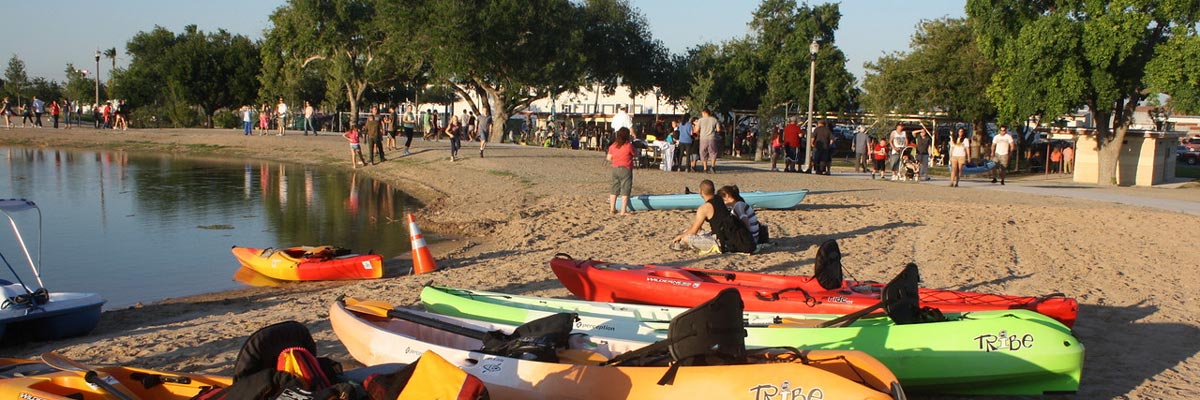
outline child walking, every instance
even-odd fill
[[[356,169],[360,162],[364,166],[368,165],[361,151],[359,133],[356,125],[352,123],[349,130],[343,134],[343,137],[347,139],[350,145],[351,159],[353,168]]]

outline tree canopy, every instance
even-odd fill
[[[159,26],[149,32],[139,32],[126,44],[127,52],[132,57],[128,69],[114,71],[114,95],[129,101],[135,107],[149,107],[152,113],[163,112],[170,123],[176,126],[190,126],[195,122],[193,106],[199,110],[205,121],[205,126],[212,127],[213,113],[224,108],[232,109],[254,102],[258,91],[258,76],[262,68],[257,44],[242,35],[233,35],[223,29],[212,33],[206,33],[189,24],[179,35]]]
[[[9,60],[4,75],[4,96],[9,97],[11,101],[15,104],[23,98],[25,93],[24,89],[27,88],[29,79],[27,75],[24,62],[14,53]]]
[[[289,97],[312,91],[312,80],[324,81],[329,99],[342,99],[349,103],[351,112],[357,113],[358,103],[371,87],[384,88],[406,77],[411,78],[413,69],[420,67],[421,62],[407,57],[402,47],[411,43],[407,39],[418,26],[412,25],[413,19],[404,17],[405,13],[420,5],[421,0],[386,1],[382,0],[294,0],[276,10],[270,17],[272,25],[265,33],[262,58],[265,67],[261,76],[262,90],[259,97],[270,98],[279,95]]]
[[[1136,107],[1149,93],[1147,76],[1148,67],[1166,51],[1184,51],[1188,46],[1180,44],[1178,49],[1171,49],[1169,41],[1175,37],[1176,43],[1187,43],[1186,37],[1195,37],[1195,25],[1200,16],[1200,8],[1193,0],[1088,0],[1068,1],[968,0],[966,10],[983,54],[996,62],[998,68],[987,94],[996,104],[1002,121],[1021,121],[1032,115],[1061,115],[1086,106],[1097,126],[1096,137],[1100,152],[1099,182],[1103,184],[1120,184],[1115,173],[1120,148]],[[1180,79],[1162,78],[1164,85],[1175,89]]]
[[[996,67],[978,50],[973,32],[966,19],[943,18],[920,22],[911,40],[911,52],[890,54],[866,65],[868,71],[863,83],[865,108],[881,118],[889,113],[915,113],[925,111],[941,111],[953,118],[981,124],[997,117],[997,109],[984,94],[991,83]]]

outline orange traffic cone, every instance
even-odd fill
[[[435,271],[437,268],[432,254],[426,243],[423,235],[416,224],[412,213],[407,213],[412,251],[413,267],[413,274],[421,274]]]

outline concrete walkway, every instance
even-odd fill
[[[1006,180],[1006,185],[992,184],[988,174],[968,176],[960,179],[959,187],[986,190],[991,190],[1073,198],[1157,208],[1200,216],[1200,189],[1192,188],[1180,188],[1188,180],[1150,187],[1105,187],[1075,183],[1067,175],[1027,175]],[[863,179],[870,179],[870,173],[856,173],[849,169],[839,171],[836,167],[832,174]],[[948,177],[932,177],[934,179],[920,183],[931,185],[948,185]]]
[[[1180,187],[1190,181],[1186,180],[1150,187],[1105,187],[1075,183],[1066,175],[1026,175],[1006,180],[1006,185],[990,184],[990,174],[967,175],[960,182],[960,188],[1003,191],[1072,198],[1149,207],[1200,216],[1200,188],[1192,188]],[[834,166],[831,177],[840,177],[854,179],[871,179],[871,174],[854,172],[851,168]],[[765,171],[769,170],[769,164],[765,163],[740,160],[722,160],[721,164]],[[948,185],[948,176],[935,176],[932,180],[919,182],[926,185]]]

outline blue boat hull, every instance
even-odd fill
[[[697,209],[703,202],[699,194],[672,194],[670,195],[640,195],[630,197],[630,203],[634,211],[663,210]],[[808,194],[808,190],[799,190],[795,191],[765,192],[742,192],[741,195],[751,207],[762,209],[786,209],[794,207]]]
[[[0,345],[9,346],[33,341],[56,340],[87,335],[98,325],[105,300],[97,293],[51,293],[50,301],[45,304],[33,307],[12,308],[0,310]]]

